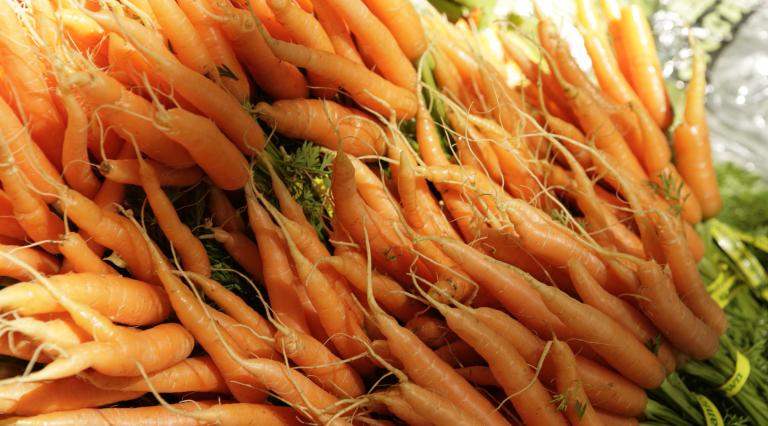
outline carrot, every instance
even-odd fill
[[[581,355],[576,355],[576,361],[579,366],[578,371],[588,397],[595,405],[612,412],[628,415],[639,415],[645,407],[647,398],[643,389],[635,385],[611,369],[588,359]],[[473,310],[478,319],[505,339],[511,342],[530,365],[537,365],[540,361],[545,348],[544,342],[536,336],[526,327],[502,311],[488,308],[477,308]],[[553,368],[549,358],[545,358],[540,374],[547,385],[554,381]]]
[[[357,110],[343,106],[330,100],[310,99],[279,100],[272,104],[262,103],[257,104],[255,110],[259,117],[272,127],[279,133],[295,139],[306,139],[336,151],[339,147],[349,154],[355,156],[382,155],[386,148],[386,137],[383,130],[369,115]]]
[[[552,341],[551,353],[556,372],[556,377],[555,381],[558,394],[564,398],[565,407],[564,411],[571,425],[602,425],[602,424],[587,396],[578,375],[578,367],[573,353],[568,345],[558,340]]]
[[[212,216],[212,221],[214,225],[220,227],[224,230],[230,232],[241,232],[245,230],[245,224],[240,214],[231,203],[224,191],[214,185],[210,185],[208,189],[209,209]]]
[[[6,101],[0,97],[0,137],[7,142],[10,149],[13,153],[16,163],[25,177],[29,180],[34,189],[43,194],[50,194],[56,192],[53,182],[63,183],[58,170],[32,140],[30,134],[18,119],[12,109]],[[52,201],[53,197],[49,195],[42,197],[48,202]]]
[[[629,5],[621,9],[621,23],[619,27],[622,34],[622,48],[626,50],[626,55],[630,81],[638,96],[660,129],[666,129],[672,122],[672,112],[656,50],[653,35],[646,17],[638,6]]]
[[[201,288],[207,297],[208,297],[228,315],[258,335],[265,336],[269,336],[273,335],[275,331],[273,326],[239,297],[218,282],[208,277],[194,273],[186,274]]]
[[[662,250],[671,271],[671,276],[679,296],[695,315],[701,319],[719,335],[723,334],[727,327],[727,318],[722,309],[708,293],[698,271],[696,261],[687,246],[684,235],[681,231],[679,222],[668,214],[661,211],[655,217]]]
[[[498,382],[493,375],[489,368],[484,366],[473,366],[469,367],[458,368],[457,372],[468,381],[477,386],[500,387]]]
[[[639,304],[641,309],[678,350],[682,351],[695,359],[705,359],[713,355],[719,349],[719,342],[718,333],[694,315],[691,310],[679,299],[669,278],[655,262],[644,262],[638,266],[638,274],[641,281]]]
[[[623,375],[635,383],[643,387],[652,389],[658,387],[663,381],[666,375],[664,367],[643,343],[639,341],[629,332],[609,317],[591,306],[580,303],[558,289],[541,284],[536,284],[535,289],[539,291],[546,306],[556,314],[562,321],[566,323],[574,335],[590,343],[590,347]],[[617,340],[623,343],[616,346]]]
[[[686,102],[683,122],[674,129],[673,136],[676,165],[684,181],[688,184],[696,199],[701,204],[703,217],[707,218],[715,216],[723,206],[712,161],[709,142],[709,133],[703,106],[706,87],[705,74],[706,63],[700,47],[695,46],[692,66],[693,72],[686,91]]]
[[[247,2],[243,0],[238,0],[234,3],[237,4],[243,9],[247,10],[255,15],[255,16],[267,29],[270,35],[284,41],[291,41],[291,35],[288,31],[277,19],[273,11],[268,4],[266,0],[256,0],[252,2]]]
[[[198,425],[202,422],[209,423],[259,425],[268,426],[298,426],[302,423],[295,417],[295,413],[290,407],[279,407],[271,405],[220,403],[202,403],[198,401],[165,406],[151,406],[135,408],[113,408],[95,409],[91,408],[69,411],[64,411],[24,418],[13,417],[2,420],[0,424],[45,424],[58,422],[68,424],[99,424],[104,423],[117,426],[143,425],[155,422],[178,425]],[[243,423],[244,418],[248,420]]]
[[[122,401],[126,401],[140,397],[145,392],[141,391],[115,390],[105,390],[98,388],[78,377],[69,377],[46,383],[30,383],[6,385],[0,388],[0,393],[3,397],[2,410],[6,415],[16,415],[27,416],[113,404]]]
[[[134,140],[141,151],[153,158],[165,164],[175,167],[187,167],[193,164],[193,160],[184,149],[166,137],[150,120],[156,112],[151,103],[142,97],[130,91],[118,81],[102,71],[94,69],[74,74],[72,78],[77,82],[73,88],[82,95],[87,105],[98,112],[98,116],[103,122],[105,126],[110,127],[122,138],[129,141]]]
[[[263,133],[258,125],[246,111],[240,106],[239,102],[220,88],[215,83],[185,67],[145,28],[130,20],[117,18],[119,17],[101,12],[88,14],[104,28],[124,35],[146,58],[178,93],[217,124],[228,137],[242,151],[250,154],[259,152],[265,144]]]
[[[0,55],[3,66],[7,71],[7,76],[13,87],[13,96],[18,99],[17,110],[22,121],[29,126],[29,131],[33,140],[37,143],[50,161],[56,166],[60,165],[61,157],[61,142],[65,127],[64,123],[54,103],[44,75],[46,70],[33,44],[14,11],[11,3],[1,3],[0,8],[0,25],[4,30],[4,36],[0,43]]]
[[[225,37],[219,25],[208,16],[204,7],[201,3],[195,0],[180,0],[178,4],[192,24],[216,67],[214,71],[220,78],[220,85],[237,99],[242,102],[249,99],[251,88],[242,66],[237,59],[234,50]]]
[[[173,52],[182,64],[200,74],[214,76],[217,72],[213,59],[191,21],[177,3],[169,0],[147,0],[158,21],[162,33],[173,47]]]
[[[227,389],[224,380],[211,359],[206,356],[188,358],[163,370],[150,374],[146,379],[142,376],[132,377],[117,377],[109,376],[96,372],[85,372],[78,375],[84,380],[97,388],[105,390],[128,392],[151,392],[150,384],[155,391],[165,393],[202,392],[225,393]],[[97,406],[103,404],[93,404],[89,406]]]
[[[184,269],[206,276],[210,276],[211,271],[210,261],[206,250],[202,243],[180,219],[171,201],[161,187],[154,169],[139,159],[139,172],[142,185],[149,203],[161,229],[170,242],[173,249],[179,252]]]
[[[525,424],[538,425],[548,425],[567,424],[563,417],[550,402],[550,398],[547,391],[535,376],[528,366],[527,362],[512,344],[498,335],[474,316],[471,311],[460,308],[452,308],[432,301],[433,305],[445,316],[448,326],[461,338],[471,345],[486,360],[493,375],[502,387]]]
[[[599,410],[596,411],[597,416],[604,425],[609,426],[637,426],[639,423],[638,419],[634,417],[621,416]]]
[[[145,159],[144,161],[148,167],[153,168],[160,186],[178,186],[182,187],[191,186],[201,181],[203,177],[203,173],[201,169],[197,167],[191,167],[180,169],[168,167],[156,161],[149,159]],[[106,179],[117,183],[141,186],[141,180],[139,170],[139,161],[136,159],[107,159],[100,164],[99,171]]]
[[[270,38],[268,42],[276,56],[285,61],[332,80],[340,87],[348,92],[352,99],[363,107],[388,117],[393,114],[399,119],[410,119],[416,114],[417,106],[417,100],[413,91],[396,85],[372,72],[360,64],[353,62],[338,55],[276,40]]]
[[[166,319],[170,309],[167,298],[160,289],[143,282],[124,277],[90,273],[70,273],[72,274],[56,275],[47,278],[53,285],[69,297],[98,311],[114,321],[130,325],[148,325],[157,323]],[[32,315],[44,313],[64,312],[65,308],[39,284],[35,282],[21,282],[0,290],[2,310],[17,310],[24,315]],[[125,303],[131,299],[135,303]]]
[[[12,152],[9,141],[0,134],[0,181],[5,192],[12,204],[14,216],[21,227],[33,242],[43,242],[42,248],[51,253],[58,253],[58,246],[49,242],[58,238],[64,231],[64,224],[61,219],[49,210],[44,199],[37,194],[22,173]]]
[[[412,407],[419,417],[423,418],[433,424],[449,424],[465,426],[476,426],[487,424],[487,419],[477,417],[472,411],[465,408],[460,408],[460,405],[436,392],[420,386],[407,382],[398,385],[400,392],[407,403]]]
[[[596,308],[610,317],[629,331],[640,341],[652,348],[655,339],[659,338],[659,333],[650,320],[645,317],[639,310],[629,303],[605,291],[588,273],[579,262],[575,261],[569,265],[569,270],[574,286],[580,297],[584,302]],[[668,372],[675,371],[675,359],[667,342],[661,342],[656,353]]]
[[[241,351],[245,356],[250,357],[273,359],[278,359],[278,354],[273,350],[271,342],[264,340],[271,338],[272,333],[262,334],[239,322],[225,313],[214,309],[208,309],[208,313],[221,329],[222,332],[230,336]]]
[[[675,166],[668,162],[664,167],[655,174],[651,176],[651,180],[657,189],[658,194],[668,202],[674,210],[679,210],[679,213],[688,223],[695,224],[701,221],[702,217],[702,209],[697,199],[692,192],[690,188],[679,174]]]
[[[249,223],[258,243],[258,249],[262,259],[264,279],[271,306],[278,320],[290,328],[310,334],[310,330],[296,289],[299,285],[297,277],[291,268],[282,237],[279,230],[270,219],[268,214],[259,204],[250,190],[246,190]]]
[[[359,64],[363,63],[346,24],[334,10],[328,0],[313,0],[314,12],[317,18],[331,42],[335,53],[351,61]]]
[[[152,258],[152,263],[158,278],[167,292],[172,306],[179,320],[189,331],[193,335],[196,342],[202,346],[214,362],[224,378],[228,389],[238,401],[263,401],[264,393],[260,390],[252,387],[256,382],[252,375],[233,359],[232,354],[236,346],[231,337],[217,329],[213,320],[209,315],[207,309],[191,290],[184,285],[172,272],[154,244],[149,241],[149,237],[144,232],[142,235]],[[135,228],[139,226],[134,223]]]
[[[0,244],[0,253],[4,253],[11,254],[41,273],[47,275],[55,274],[59,269],[60,265],[58,259],[40,250],[23,246],[17,246]],[[27,280],[32,278],[29,272],[4,258],[0,258],[0,275],[10,277],[22,281]]]
[[[59,245],[59,249],[64,258],[71,264],[74,272],[102,274],[118,275],[117,271],[101,259],[98,254],[91,249],[85,239],[79,233],[73,232],[67,232],[61,238]]]
[[[231,190],[243,188],[248,179],[250,171],[247,161],[243,155],[217,127],[215,123],[207,117],[195,114],[180,108],[174,108],[157,113],[156,117],[160,124],[165,135],[185,148],[196,162],[206,173],[216,185],[225,190]],[[261,149],[254,146],[247,149]],[[242,145],[239,150],[243,151]]]
[[[425,33],[418,13],[411,2],[403,0],[392,1],[380,0],[364,0],[367,7],[386,27],[391,33],[400,48],[407,57],[413,61],[417,61],[427,48],[427,43]]]
[[[489,402],[451,367],[418,339],[414,334],[398,325],[395,320],[385,314],[373,311],[374,318],[381,331],[386,337],[393,355],[402,362],[406,373],[412,382],[438,394],[457,406],[462,406],[468,414],[481,420],[486,424],[498,424],[503,425],[507,423]]]
[[[405,323],[405,327],[409,330],[428,346],[434,349],[450,342],[456,340],[457,336],[452,333],[444,321],[428,314],[414,316]]]
[[[439,358],[453,367],[458,369],[468,366],[476,366],[485,364],[484,358],[474,350],[474,348],[464,341],[459,339],[444,345],[438,348],[434,351]]]
[[[230,12],[234,15],[230,20],[224,23],[222,27],[234,50],[238,57],[244,64],[257,85],[270,96],[277,99],[305,98],[309,95],[306,80],[294,64],[283,62],[270,49],[270,45],[265,41],[264,37],[254,26],[251,15],[247,11],[235,9]]]
[[[55,380],[73,375],[90,368],[108,375],[127,376],[140,374],[139,366],[148,372],[159,371],[177,363],[186,358],[191,352],[194,343],[192,337],[181,325],[170,323],[164,323],[147,330],[121,334],[119,339],[112,341],[92,341],[67,349],[67,356],[58,358],[41,369],[28,375],[4,380],[3,382],[19,383]]]
[[[365,390],[361,377],[351,366],[337,356],[322,343],[311,336],[300,331],[290,329],[286,327],[278,327],[278,331],[275,335],[275,347],[277,351],[291,360],[304,371],[306,375],[327,391],[339,397],[345,397],[352,398],[363,394]]]
[[[101,184],[92,169],[89,161],[87,148],[88,130],[88,120],[84,110],[72,93],[64,92],[60,96],[67,113],[67,125],[63,138],[61,163],[64,176],[68,184],[74,189],[89,197],[93,197],[98,190]]]
[[[419,414],[415,412],[413,407],[404,399],[398,387],[391,387],[384,391],[376,392],[368,395],[373,401],[383,403],[387,411],[412,426],[430,426],[432,424]]]
[[[331,4],[335,11],[347,24],[359,43],[363,45],[362,50],[369,52],[377,67],[385,78],[395,84],[411,92],[415,89],[418,78],[415,70],[405,53],[398,45],[398,41],[384,24],[365,5],[361,0],[332,0]],[[401,11],[408,16],[409,10]],[[414,32],[414,27],[408,29]]]
[[[232,257],[248,274],[253,279],[257,281],[262,281],[264,273],[258,246],[243,233],[237,231],[229,232],[219,229],[213,229],[213,235],[215,240],[223,245],[225,249]]]
[[[386,275],[373,271],[371,275],[371,283],[376,300],[385,307],[386,311],[400,319],[410,318],[423,307],[408,295],[401,285]],[[365,260],[362,255],[353,250],[322,259],[323,263],[331,266],[348,281],[359,294],[364,294],[367,286],[367,278]]]
[[[334,53],[334,48],[328,36],[319,22],[312,14],[305,11],[297,4],[292,0],[266,0],[269,6],[275,14],[276,18],[284,27],[288,32],[294,42],[316,49]],[[335,88],[329,80],[309,72],[308,78],[313,86],[313,92],[318,96],[322,98],[333,98],[336,93]]]

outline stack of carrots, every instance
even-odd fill
[[[598,83],[580,69],[546,11],[537,11],[538,39],[533,42],[501,26],[490,33],[504,52],[490,52],[470,25],[451,25],[431,10],[420,15],[408,0],[61,0],[0,0],[0,209],[0,274],[12,282],[0,291],[0,353],[30,363],[0,381],[0,424],[397,424],[635,424],[646,406],[646,393],[687,360],[714,356],[728,320],[709,295],[695,267],[703,246],[691,225],[716,214],[720,204],[703,109],[705,65],[697,54],[681,121],[670,129],[672,115],[646,19],[634,8],[606,0],[599,15],[587,0],[579,1],[581,28]],[[316,185],[331,202],[320,234],[268,153],[273,140],[290,138],[320,145],[332,163],[329,186]],[[202,228],[229,253],[261,302],[250,304],[220,281],[199,232]],[[207,221],[191,226],[181,219],[167,189],[206,185]],[[147,203],[138,211],[123,207],[130,187],[140,187]],[[512,66],[523,72],[521,84],[508,85],[506,71]],[[253,169],[267,171],[269,187],[254,183]],[[162,232],[162,242],[146,230],[149,215]]]

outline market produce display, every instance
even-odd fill
[[[593,67],[581,68],[550,9],[534,4],[534,17],[489,18],[493,2],[443,0],[419,9],[408,0],[112,0],[96,1],[0,0],[0,273],[4,285],[0,292],[0,424],[209,424],[244,425],[352,424],[481,425],[768,424],[766,342],[768,275],[762,265],[768,254],[768,186],[735,166],[714,166],[704,106],[707,59],[694,38],[691,76],[677,111],[669,98],[647,16],[636,4],[579,0],[576,26]]]

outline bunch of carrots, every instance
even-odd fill
[[[691,225],[718,213],[720,201],[710,156],[703,106],[705,64],[697,54],[682,119],[675,126],[646,19],[635,8],[604,0],[601,14],[587,0],[579,1],[580,26],[597,81],[579,68],[546,10],[537,11],[537,37],[501,27],[481,36],[468,23],[450,24],[431,9],[420,14],[408,0],[0,0],[0,210],[0,274],[11,282],[0,291],[0,354],[27,361],[29,366],[0,380],[0,424],[333,424],[496,425],[635,424],[647,404],[645,389],[655,389],[685,361],[712,358],[727,326],[726,317],[707,292],[695,267],[704,247]],[[296,190],[276,168],[271,149],[278,139],[317,143],[332,163],[329,184],[314,185],[331,201],[321,227],[309,219]],[[216,240],[238,265],[234,273],[251,284],[259,302],[249,304],[217,276],[204,240]],[[206,186],[207,221],[191,226],[181,219],[168,189]],[[139,187],[145,199],[141,209],[126,209],[126,192]],[[511,85],[506,73],[512,67],[522,72],[522,82]],[[147,217],[158,227],[163,239],[149,237]],[[267,176],[268,186],[254,182],[254,169]],[[504,49],[493,51],[485,44],[490,38]]]

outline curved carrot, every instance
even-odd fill
[[[555,381],[558,394],[564,396],[565,400],[565,413],[571,425],[586,425],[601,426],[602,424],[587,396],[578,375],[578,367],[573,353],[569,346],[560,340],[552,340],[551,354],[555,368]]]
[[[640,264],[638,268],[638,274],[641,281],[639,304],[641,309],[677,349],[689,355],[695,359],[705,359],[710,357],[719,349],[719,338],[718,333],[696,317],[686,305],[679,298],[670,279],[657,264],[651,261]]]
[[[116,322],[137,326],[155,324],[166,319],[170,310],[166,295],[156,287],[143,282],[124,277],[90,273],[71,273],[51,276],[47,279],[58,289],[75,301],[88,306]],[[21,282],[5,288],[0,293],[0,304],[4,310],[17,309],[24,315],[32,315],[46,313],[64,312],[65,308],[58,303],[40,284],[33,282]],[[125,300],[134,300],[129,305]]]
[[[72,266],[74,272],[115,275],[119,275],[117,271],[100,258],[98,254],[91,249],[85,239],[78,232],[68,232],[62,236],[59,246],[59,250],[64,257]]]
[[[93,197],[98,190],[101,184],[92,169],[89,161],[87,148],[88,140],[88,120],[84,110],[72,93],[61,93],[61,98],[67,113],[67,125],[64,135],[62,147],[62,157],[61,161],[63,174],[67,182],[71,187],[89,197]]]
[[[207,252],[202,243],[180,219],[173,204],[161,187],[154,169],[139,159],[139,171],[142,187],[159,226],[170,242],[173,249],[178,252],[185,270],[189,270],[208,277],[211,272],[211,267]]]
[[[163,0],[147,0],[159,24],[162,33],[173,47],[173,52],[182,64],[198,73],[205,75],[214,75],[217,71],[213,59],[189,18],[175,1]]]
[[[263,132],[259,126],[237,101],[214,83],[202,75],[198,74],[182,65],[148,29],[140,26],[137,22],[100,12],[88,14],[106,29],[125,35],[137,49],[141,50],[146,58],[178,93],[217,124],[228,137],[232,141],[244,152],[252,154],[260,152],[265,143]]]
[[[348,92],[351,97],[360,105],[388,117],[393,113],[399,119],[410,119],[416,114],[417,106],[417,100],[414,92],[396,85],[374,73],[363,66],[338,55],[276,40],[268,40],[273,51],[281,59],[319,75],[333,80],[339,86]]]
[[[348,29],[346,24],[333,9],[328,0],[313,0],[314,12],[318,20],[322,26],[330,40],[333,46],[333,51],[343,57],[353,62],[362,64],[363,62]]]
[[[303,10],[301,6],[297,4],[292,0],[266,0],[269,6],[274,12],[276,17],[288,32],[295,43],[301,44],[316,49],[334,53],[334,48],[329,38],[324,29],[315,17],[310,13]],[[313,92],[318,96],[322,98],[333,98],[336,93],[336,89],[328,79],[309,73],[308,78],[313,86]]]
[[[609,317],[591,306],[582,304],[556,288],[540,284],[534,287],[541,293],[544,302],[562,321],[566,323],[574,335],[590,343],[590,347],[623,375],[639,385],[650,389],[658,387],[667,375],[663,366],[643,343],[639,341],[629,332]],[[622,345],[615,345],[616,341],[621,341]]]
[[[263,36],[254,26],[250,13],[244,10],[232,9],[233,17],[222,25],[224,31],[238,57],[244,64],[257,85],[268,94],[277,99],[307,98],[308,94],[307,84],[304,77],[294,64],[283,62],[270,50],[270,46],[265,40]],[[246,26],[246,22],[251,24]]]
[[[397,0],[393,1],[383,0],[363,0],[372,13],[385,25],[395,39],[405,55],[412,61],[417,61],[427,48],[427,42],[424,30],[418,13],[411,2],[404,0]]]
[[[153,169],[161,186],[176,186],[185,187],[194,185],[200,182],[203,177],[203,171],[197,167],[191,167],[180,169],[168,167],[156,161],[149,159],[144,159],[147,166]],[[107,179],[116,183],[140,186],[141,182],[139,170],[139,160],[135,159],[109,159],[102,162],[99,167],[99,172]]]
[[[372,117],[362,112],[339,104],[329,100],[313,99],[278,100],[272,104],[262,103],[257,104],[255,111],[259,116],[279,133],[292,138],[309,140],[330,149],[335,150],[340,147],[345,152],[354,156],[382,155],[385,151],[387,142],[383,129],[374,121]]]
[[[243,155],[219,129],[213,121],[204,116],[198,115],[180,108],[174,108],[158,113],[156,116],[162,127],[163,134],[185,148],[198,165],[205,171],[215,184],[226,190],[241,189],[248,180],[250,175],[250,168],[247,161]],[[253,146],[247,150],[257,150],[261,147]],[[243,147],[239,147],[242,152]]]
[[[141,376],[133,377],[119,377],[109,376],[96,372],[84,372],[78,376],[97,388],[107,390],[129,392],[150,392],[150,383],[155,391],[163,393],[201,392],[223,393],[227,391],[223,378],[210,358],[206,356],[188,358],[172,366],[148,375],[148,380]],[[105,404],[93,404],[89,406],[97,406]]]

